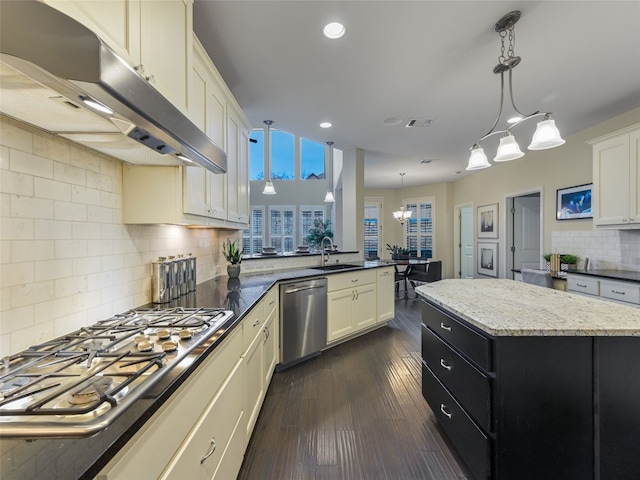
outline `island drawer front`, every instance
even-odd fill
[[[332,291],[358,287],[362,285],[374,283],[376,282],[377,275],[374,269],[366,269],[355,272],[327,275],[328,283],[328,291]]]
[[[441,337],[478,365],[484,371],[492,371],[491,360],[491,340],[460,322],[429,303],[423,301],[422,312],[422,321]]]
[[[456,398],[465,409],[486,432],[491,432],[491,391],[489,378],[481,371],[477,369],[448,345],[443,342],[432,330],[423,324],[422,329],[422,358],[440,381]]]
[[[592,295],[599,295],[599,281],[596,279],[586,277],[582,275],[569,275],[567,278],[567,291],[572,292],[577,292]]]
[[[607,298],[624,302],[636,304],[640,304],[640,284],[629,283],[604,280],[600,280],[600,295]]]
[[[427,401],[439,423],[444,429],[469,468],[477,479],[485,479],[490,477],[490,463],[491,441],[474,423],[441,383],[425,363],[422,363],[422,374],[423,378],[422,389],[423,396]]]

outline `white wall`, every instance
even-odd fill
[[[226,262],[220,251],[220,242],[228,236],[237,236],[236,232],[168,226],[132,226],[122,224],[122,163],[65,140],[3,117],[0,124],[1,223],[0,238],[0,357],[20,351],[38,342],[50,339],[151,301],[151,263],[156,257],[190,252],[197,257],[198,283],[226,273]]]

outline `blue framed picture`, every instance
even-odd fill
[[[557,190],[557,197],[556,220],[569,220],[593,218],[592,203],[592,184],[586,184]]]

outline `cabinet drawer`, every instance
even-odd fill
[[[328,283],[328,291],[338,290],[355,287],[366,284],[375,283],[376,281],[376,274],[375,269],[368,269],[355,272],[327,275]]]
[[[600,280],[600,295],[607,298],[624,302],[636,304],[640,304],[640,284],[636,284],[630,283],[605,280]]]
[[[425,364],[423,362],[422,369],[423,379],[422,392],[439,423],[444,429],[462,457],[477,479],[487,479],[490,475],[490,461],[491,443],[487,436],[478,428]]]
[[[243,338],[243,352],[246,352],[256,338],[262,331],[263,325],[265,321],[264,308],[265,303],[263,298],[254,308],[253,307],[244,319],[242,324]]]
[[[492,370],[491,361],[491,340],[477,332],[473,330],[429,303],[423,301],[422,312],[422,317],[423,323],[430,327],[433,332],[448,342],[478,365],[481,369],[488,372]]]
[[[242,363],[238,361],[234,371],[204,412],[164,473],[161,478],[165,479],[180,478],[193,478],[195,473],[199,473],[201,478],[211,478],[216,471],[231,440],[235,429],[243,413],[242,403],[237,400],[242,397],[243,387]],[[236,450],[235,454],[241,457]]]
[[[580,275],[567,275],[567,291],[572,292],[577,292],[592,295],[599,295],[599,281],[596,279],[590,278]]]
[[[263,300],[264,308],[264,316],[265,318],[269,316],[277,306],[278,299],[279,287],[274,285],[267,293]]]
[[[491,431],[491,411],[490,407],[491,395],[489,378],[482,372],[475,367],[444,342],[426,326],[422,324],[422,356],[424,361],[437,376],[440,381],[457,399],[480,426],[487,432]]]

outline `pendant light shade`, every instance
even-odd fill
[[[501,39],[501,47],[498,63],[493,69],[494,74],[499,74],[501,82],[500,99],[498,114],[489,132],[477,141],[472,148],[472,152],[466,170],[474,170],[491,167],[483,150],[480,146],[480,142],[493,135],[502,134],[494,162],[505,162],[525,156],[511,132],[514,127],[534,117],[544,116],[544,120],[538,123],[538,127],[528,148],[532,150],[540,150],[556,147],[565,143],[554,123],[550,118],[551,113],[537,111],[527,115],[523,113],[515,106],[512,82],[513,69],[521,62],[521,57],[515,55],[515,31],[514,27],[521,15],[521,11],[511,11],[496,22],[494,29],[499,35]],[[511,125],[502,130],[495,130],[501,117],[505,95],[505,72],[508,76],[508,97],[514,110],[520,116],[513,119]]]
[[[328,188],[324,200],[325,203],[331,203],[335,202],[335,198],[333,192],[333,146],[334,142],[329,141],[325,143],[329,146],[329,153],[327,165],[327,169],[328,175],[327,175],[329,183]]]
[[[521,157],[525,155],[521,150],[513,135],[509,134],[500,139],[500,142],[498,147],[496,156],[494,159],[495,162],[504,162],[514,160]]]
[[[267,161],[267,173],[266,178],[267,178],[262,194],[269,195],[275,195],[276,191],[274,186],[271,180],[271,155],[270,140],[271,142],[270,133],[270,128],[273,123],[276,123],[272,120],[264,120],[263,122],[266,126],[265,137],[265,141],[264,143],[265,147],[264,154]]]
[[[265,184],[264,188],[262,192],[263,194],[268,195],[275,195],[276,193],[273,183],[269,180],[265,183]]]
[[[483,148],[476,146],[471,150],[471,156],[470,156],[466,170],[477,170],[487,168],[491,166],[484,152]]]
[[[555,120],[548,119],[548,115],[544,120],[538,123],[530,145],[528,147],[529,150],[542,150],[556,147],[565,143],[565,140],[561,138],[560,134],[555,124]]]

